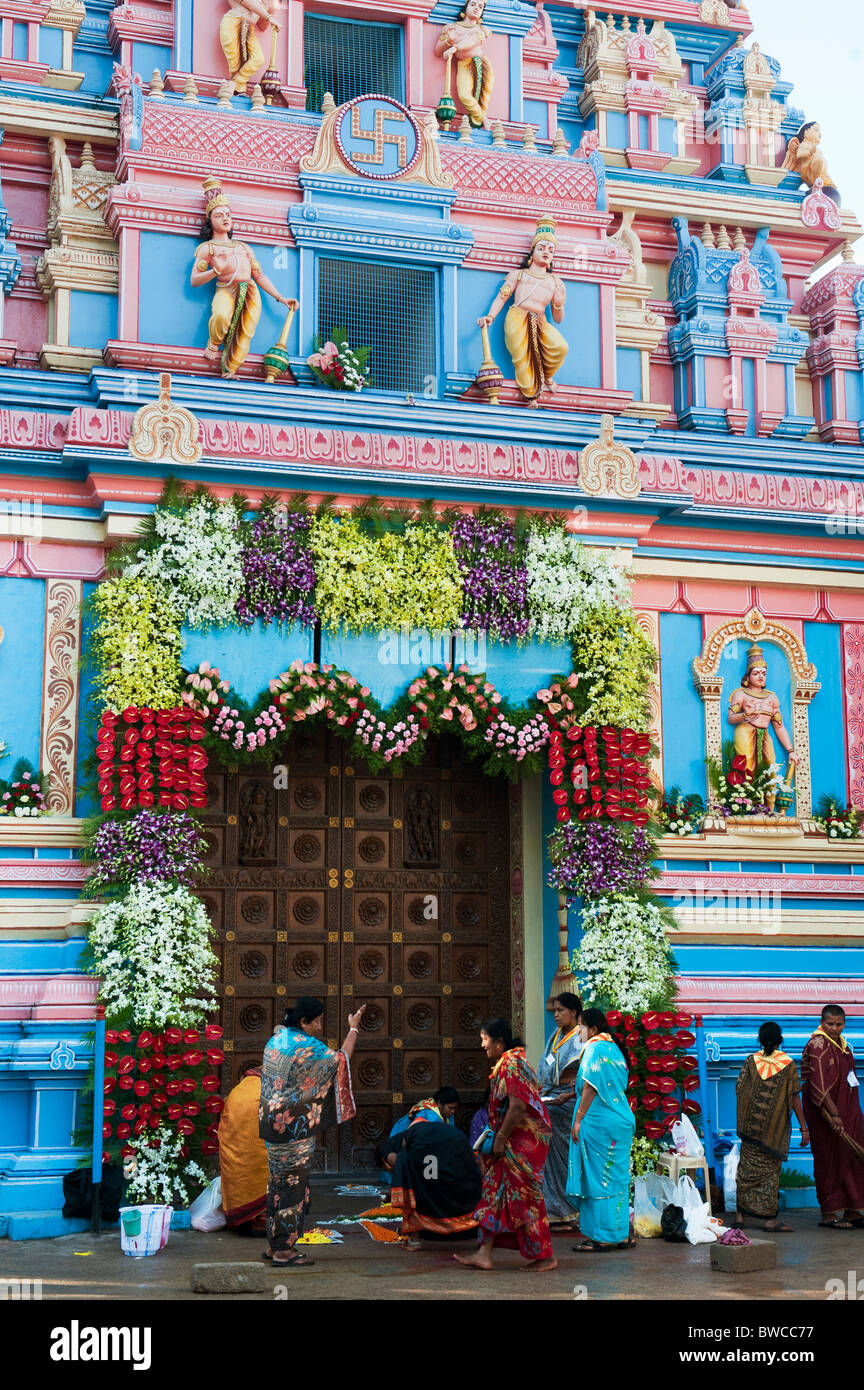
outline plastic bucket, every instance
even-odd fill
[[[173,1208],[168,1204],[120,1207],[120,1220],[121,1248],[124,1254],[134,1258],[140,1258],[158,1253],[167,1242]]]

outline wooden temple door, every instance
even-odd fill
[[[459,1089],[466,1119],[479,1102],[489,1073],[477,1033],[484,1016],[509,1013],[510,985],[508,786],[459,761],[457,746],[445,743],[430,751],[424,765],[371,773],[348,757],[343,743],[321,728],[294,734],[285,770],[210,769],[211,799],[205,818],[211,879],[200,891],[215,927],[222,968],[222,1019],[226,1039],[225,1091],[235,1084],[245,1063],[257,1060],[288,1003],[305,993],[326,1002],[324,1037],[335,1047],[342,1041],[349,1012],[367,1004],[352,1066],[357,1115],[350,1125],[329,1129],[316,1159],[327,1171],[347,1173],[372,1167],[374,1146],[407,1107],[448,1083]]]

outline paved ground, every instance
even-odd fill
[[[428,1246],[416,1254],[396,1245],[375,1243],[362,1227],[348,1228],[343,1244],[308,1249],[317,1264],[306,1271],[271,1273],[274,1292],[234,1296],[234,1301],[266,1301],[277,1296],[294,1300],[402,1300],[487,1298],[492,1288],[496,1299],[690,1300],[825,1299],[828,1279],[864,1278],[864,1231],[837,1232],[818,1229],[815,1209],[788,1213],[797,1233],[778,1237],[777,1271],[736,1277],[710,1271],[708,1248],[669,1244],[659,1239],[638,1241],[635,1250],[581,1256],[572,1252],[573,1237],[554,1239],[560,1269],[541,1276],[523,1272],[516,1252],[497,1252],[495,1273],[486,1275],[462,1269],[452,1258],[452,1250],[472,1248],[463,1244]],[[44,1299],[82,1300],[123,1299],[217,1301],[220,1296],[190,1293],[190,1273],[194,1263],[256,1260],[264,1243],[225,1233],[172,1232],[167,1247],[155,1257],[135,1261],[122,1254],[117,1230],[99,1236],[75,1235],[47,1241],[0,1242],[0,1278],[41,1278]],[[370,1199],[340,1198],[317,1184],[313,1189],[314,1219],[319,1225],[338,1215],[358,1215]]]

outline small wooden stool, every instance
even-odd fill
[[[656,1171],[662,1175],[668,1174],[673,1184],[677,1184],[678,1178],[682,1173],[692,1170],[702,1170],[704,1176],[705,1190],[705,1198],[709,1206],[709,1215],[711,1215],[711,1202],[709,1172],[706,1157],[693,1157],[676,1153],[659,1154],[656,1165]]]

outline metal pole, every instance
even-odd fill
[[[95,1014],[93,1124],[91,1182],[92,1193],[91,1216],[91,1229],[94,1234],[101,1234],[101,1194],[104,1110],[105,1048],[105,1006],[97,1005]]]
[[[703,1132],[707,1163],[710,1168],[714,1163],[714,1129],[711,1112],[707,1064],[707,1058],[702,1015],[695,1015],[696,1046],[702,1108]]]

